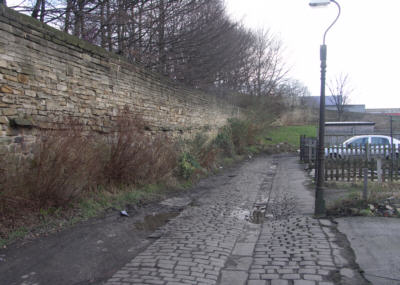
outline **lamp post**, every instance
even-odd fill
[[[326,41],[326,37],[327,33],[331,28],[335,24],[339,17],[341,12],[341,8],[339,4],[334,0],[311,0],[309,4],[310,6],[315,7],[326,6],[332,2],[336,4],[338,8],[338,14],[334,21],[330,25],[325,31],[323,38],[323,43],[320,47],[321,75],[320,103],[319,136],[317,154],[316,182],[315,205],[315,216],[323,216],[326,212],[324,196],[324,160],[325,152],[324,148],[325,128],[325,90],[326,68],[327,50]]]

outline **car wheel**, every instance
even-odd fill
[[[395,159],[399,159],[399,153],[396,153],[395,155]],[[391,159],[391,155],[390,154],[386,156],[387,161],[388,160]]]
[[[330,158],[333,159],[337,159],[338,158],[338,154],[336,153],[330,153]]]

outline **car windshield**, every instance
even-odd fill
[[[363,146],[367,144],[368,142],[368,137],[364,137],[362,138],[357,138],[350,141],[346,143],[346,146],[350,147],[353,146]]]
[[[387,145],[389,144],[389,140],[387,138],[381,137],[372,137],[371,142],[373,144],[383,145]]]

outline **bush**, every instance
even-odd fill
[[[231,127],[228,125],[221,128],[218,133],[214,140],[214,144],[219,148],[221,149],[224,155],[232,157],[235,153],[235,150],[234,145],[232,139],[232,132]]]
[[[172,174],[177,162],[176,153],[169,139],[165,136],[160,135],[152,137],[145,133],[143,121],[140,118],[131,116],[127,113],[119,117],[116,123],[115,132],[108,137],[106,148],[107,147],[104,164],[104,176],[107,182],[122,184],[134,184],[155,183],[160,181]]]
[[[181,156],[179,160],[179,175],[185,179],[190,179],[192,176],[196,171],[201,169],[200,165],[197,161],[190,153],[186,152],[184,152]]]
[[[172,174],[177,164],[176,152],[170,140],[165,136],[160,135],[152,136],[145,134],[143,122],[139,119],[132,118],[124,113],[116,122],[116,131],[106,139],[99,135],[90,135],[81,128],[70,124],[69,129],[46,131],[42,132],[37,138],[32,154],[28,156],[23,156],[19,154],[11,154],[0,157],[0,236],[4,236],[6,231],[14,228],[28,218],[33,225],[35,218],[40,218],[41,214],[53,208],[65,207],[76,198],[82,197],[92,189],[102,184],[132,185],[161,182]],[[113,185],[108,185],[109,190]]]
[[[254,124],[253,125],[250,121],[246,121],[237,119],[231,119],[228,121],[231,129],[232,139],[233,144],[235,148],[235,152],[238,154],[244,154],[246,151],[248,146],[256,144],[256,136],[258,132]]]
[[[221,149],[225,155],[231,157],[237,154],[245,154],[249,150],[248,146],[256,144],[256,137],[259,132],[255,125],[249,121],[247,121],[236,119],[228,119],[228,125],[221,128],[214,141],[215,145]]]
[[[64,131],[50,131],[42,132],[38,137],[31,156],[23,156],[19,154],[9,154],[4,162],[0,187],[0,236],[4,236],[7,230],[17,228],[21,224],[25,224],[27,218],[30,224],[35,224],[35,217],[40,216],[40,211],[52,208],[64,207],[75,198],[81,195],[96,183],[99,167],[96,154],[93,150],[92,146],[95,141],[92,137],[84,135],[79,128],[72,127]]]
[[[95,183],[99,170],[96,154],[92,147],[94,143],[94,138],[89,136],[84,135],[81,129],[72,126],[70,129],[62,131],[50,131],[44,132],[39,136],[31,157],[15,157],[17,165],[14,173],[10,173],[8,180],[8,185],[15,189],[22,196],[30,201],[39,208],[48,207],[56,207],[65,205]]]

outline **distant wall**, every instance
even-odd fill
[[[186,88],[140,66],[127,63],[124,59],[105,50],[43,24],[36,20],[0,5],[0,146],[3,146],[2,152],[16,147],[32,138],[35,130],[48,128],[56,124],[63,124],[67,118],[72,118],[96,132],[109,132],[120,110],[126,106],[144,119],[148,130],[165,132],[173,136],[190,136],[200,131],[214,132],[225,123],[228,118],[240,115],[238,108],[201,92]]]

